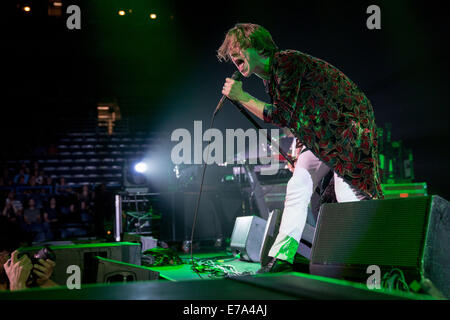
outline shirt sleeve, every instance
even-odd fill
[[[291,54],[287,54],[280,57],[276,67],[274,67],[274,75],[275,87],[274,94],[272,98],[273,102],[272,104],[266,104],[263,111],[263,117],[265,122],[269,122],[282,127],[288,126],[291,120],[292,115],[298,104],[301,81],[303,74],[304,66],[300,58],[296,55]]]

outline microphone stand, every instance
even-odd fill
[[[199,272],[195,266],[193,254],[193,242],[196,223],[200,204],[203,187],[203,184],[206,170],[207,162],[205,162],[203,166],[199,192],[196,205],[196,208],[194,212],[192,228],[191,233],[190,252],[192,268],[197,275],[202,279],[203,279]],[[249,114],[239,103],[228,98],[225,98],[233,103],[244,116],[258,129],[263,129]],[[273,145],[278,148],[279,153],[294,167],[294,162],[284,151],[279,148],[278,144],[274,143],[272,140],[269,132],[268,131],[266,137],[270,146]],[[213,126],[215,117],[218,111],[221,107],[221,105],[224,101],[224,96],[220,101],[212,117],[211,122],[210,128],[214,127]],[[208,149],[212,141],[211,139],[208,144]]]

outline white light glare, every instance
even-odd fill
[[[140,173],[144,173],[146,172],[148,168],[147,164],[143,162],[140,162],[136,164],[134,168],[136,172]]]

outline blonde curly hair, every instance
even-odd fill
[[[260,52],[264,56],[270,56],[278,49],[269,32],[263,27],[257,24],[245,23],[238,23],[226,33],[225,39],[220,47],[217,51],[217,56],[220,61],[229,61],[230,59],[229,55],[232,50],[236,48],[239,48],[244,50],[250,47],[254,48]]]

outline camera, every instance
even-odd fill
[[[39,264],[39,259],[43,259],[44,260],[49,259],[53,261],[55,261],[56,255],[52,249],[48,246],[44,246],[44,247],[34,254],[34,255],[29,252],[25,252],[19,253],[19,260],[23,255],[27,255],[30,258],[32,265]],[[37,276],[31,272],[28,279],[27,280],[27,285],[31,287],[33,287],[37,286],[36,279],[37,281]]]

